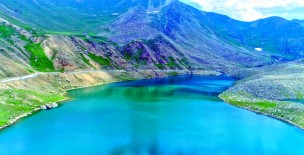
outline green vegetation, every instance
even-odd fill
[[[86,36],[82,35],[77,35],[77,37],[79,37],[83,39],[84,41],[98,43],[103,43],[108,41],[108,38],[99,36],[88,36],[90,35]]]
[[[71,36],[75,36],[82,39],[83,40],[87,42],[100,43],[105,43],[115,46],[119,46],[118,44],[109,40],[110,39],[105,37],[99,36],[95,35],[97,34],[90,33],[87,35],[78,35],[74,33],[74,34],[69,35]]]
[[[170,69],[175,69],[176,68],[180,69],[181,67],[181,66],[177,64],[175,59],[174,58],[170,56],[169,59],[170,61],[166,64],[169,68],[170,66]]]
[[[2,126],[8,123],[11,119],[19,116],[23,114],[29,113],[36,109],[37,108],[42,105],[44,105],[47,103],[56,102],[62,100],[66,99],[65,98],[64,96],[54,94],[46,93],[45,92],[41,93],[34,91],[30,90],[12,89],[4,89],[0,90],[1,105],[0,112],[0,126]]]
[[[131,53],[127,51],[123,51],[123,54],[126,60],[131,61],[132,61],[136,64],[134,64],[136,68],[140,67],[140,65],[146,65],[147,63],[147,59],[142,58],[143,52],[144,54],[144,49],[137,49],[136,52],[132,53]]]
[[[27,68],[25,69],[30,73],[35,73],[35,71],[31,69]]]
[[[108,75],[101,71],[101,72],[88,73],[78,74],[60,74],[60,73],[48,75],[43,74],[36,77],[32,80],[22,81],[19,83],[11,82],[11,88],[7,89],[3,88],[3,82],[0,86],[4,89],[0,89],[0,128],[13,122],[21,116],[25,116],[25,114],[29,114],[35,110],[37,110],[41,105],[45,105],[50,103],[57,102],[67,99],[64,95],[66,90],[89,86],[109,82],[122,81],[131,80],[135,80],[139,78],[144,78],[148,75],[142,73],[134,72],[115,73]],[[155,75],[152,71],[147,74]]]
[[[247,109],[260,113],[272,116],[283,120],[293,124],[298,125],[303,128],[304,128],[304,105],[292,102],[273,100],[262,99],[254,96],[246,92],[241,91],[237,92],[233,92],[227,91],[219,95],[220,98],[233,105]]]
[[[23,35],[19,35],[19,39],[20,39],[26,42],[30,42],[30,40]]]
[[[155,66],[159,69],[163,70],[166,69],[164,65],[160,63],[159,64],[155,64]]]
[[[146,64],[146,59],[141,59],[141,57],[144,51],[144,49],[138,49],[134,55],[135,56],[133,56],[137,64],[147,65]]]
[[[182,65],[188,67],[186,68],[191,68],[191,64],[189,63],[188,59],[184,57],[185,58],[179,59],[178,58],[178,62]]]
[[[15,33],[15,29],[9,26],[4,25],[0,25],[0,39],[1,37],[6,38],[11,36]]]
[[[86,59],[82,53],[80,55],[83,61],[84,62],[88,65],[92,67],[93,67],[93,66],[88,59]]]
[[[57,35],[68,36],[72,36],[77,35],[77,32],[65,32],[51,31],[46,31],[48,32],[43,32],[43,34],[48,34]]]
[[[178,72],[174,72],[176,71],[172,72],[169,72],[168,75],[171,76],[175,76],[179,75]]]
[[[188,64],[189,66],[189,62],[187,58],[183,58],[179,60],[180,63],[187,66]]]
[[[219,95],[219,97],[231,104],[237,106],[277,118],[281,119],[290,123],[304,128],[304,105],[302,101],[303,99],[304,86],[303,82],[304,74],[303,75],[304,67],[303,62],[298,61],[296,62],[291,62],[282,64],[256,68],[254,69],[249,69],[244,72],[249,71],[247,77],[235,83],[235,85]]]
[[[30,53],[30,64],[35,70],[43,72],[50,72],[55,71],[55,69],[53,63],[46,55],[40,43],[35,43],[33,42],[29,39],[22,35],[20,35],[19,38],[27,43],[28,44],[23,47]],[[53,59],[55,58],[56,50],[53,49],[54,53],[55,53],[53,57],[51,58]]]
[[[45,72],[52,71],[54,71],[54,67],[52,61],[49,60],[40,44],[32,42],[31,40],[25,37],[25,36],[18,33],[17,32],[12,26],[2,24],[1,26],[0,24],[0,38],[5,38],[6,41],[13,45],[15,45],[15,43],[12,38],[12,36],[16,36],[17,37],[21,40],[27,43],[26,44],[24,47],[26,50],[26,51],[30,53],[30,58],[29,56],[30,61],[30,65],[32,66],[34,70]],[[28,56],[23,50],[16,46],[17,49],[27,57],[29,57]],[[25,69],[27,70],[31,73],[34,72],[34,71],[30,69]]]
[[[104,13],[106,12],[100,13],[95,12],[91,14],[99,14],[95,17],[88,16],[86,12],[89,10],[84,11],[83,8],[71,7],[67,7],[59,5],[55,5],[53,2],[47,3],[47,6],[43,5],[43,6],[37,4],[33,2],[28,2],[26,7],[19,7],[25,5],[21,2],[15,1],[4,1],[0,3],[4,5],[8,8],[15,8],[10,11],[15,11],[17,10],[21,12],[17,18],[12,18],[12,17],[2,13],[0,13],[0,17],[1,17],[14,24],[24,28],[29,28],[28,25],[36,29],[39,29],[40,32],[49,33],[63,33],[68,32],[81,34],[87,31],[94,32],[98,31],[100,26],[105,24],[112,20],[115,16],[110,15],[113,13]],[[22,18],[22,22],[18,21]],[[49,11],[50,8],[53,11]],[[9,11],[4,13],[11,12]],[[37,3],[41,3],[41,1]]]
[[[52,58],[51,56],[51,60],[55,60],[57,53],[58,55],[58,50],[54,48],[51,48],[51,49],[53,53]]]
[[[264,111],[268,109],[275,108],[276,108],[277,104],[273,101],[258,99],[257,101],[257,98],[250,94],[242,91],[238,92],[237,91],[238,97],[232,97],[229,95],[224,93],[219,96],[221,97],[228,100],[230,104],[230,102],[235,105],[245,107],[254,107],[256,109],[260,109]],[[249,101],[251,102],[248,102]]]
[[[43,47],[42,49],[41,44],[31,43],[27,44],[25,47],[25,49],[31,54],[30,59],[30,64],[35,70],[43,72],[48,72],[55,71],[54,66],[51,60],[49,60],[49,59],[44,52]]]
[[[132,55],[126,51],[124,51],[122,52],[126,60],[130,61],[132,59]]]
[[[15,19],[1,12],[0,13],[0,18],[6,19],[6,20],[15,25],[19,25],[18,26],[23,28],[26,29],[32,29],[27,25],[26,25]]]
[[[108,57],[105,58],[101,56],[96,56],[95,54],[89,53],[88,56],[94,61],[98,63],[102,66],[104,67],[108,67],[111,66],[111,59]]]
[[[82,53],[79,55],[81,56],[83,61],[87,64],[89,65],[89,63],[90,65],[89,60],[86,59]]]

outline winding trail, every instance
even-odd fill
[[[125,72],[129,72],[126,70],[84,70],[82,71],[77,71],[63,72],[65,73],[59,72],[37,72],[32,74],[16,77],[7,78],[3,79],[0,80],[0,83],[4,83],[16,81],[31,79],[35,78],[40,75],[48,75],[65,74],[77,74],[88,73],[103,72],[112,73],[116,73],[121,72],[119,73]],[[176,70],[174,70],[153,70],[156,72],[172,72]]]
[[[1,80],[0,79],[0,83],[4,83],[9,82],[21,80],[31,79],[36,77],[41,74],[39,73],[34,73],[36,74],[32,74],[23,76],[16,77],[8,78]]]
[[[17,81],[23,80],[32,79],[40,75],[48,75],[65,74],[77,74],[86,73],[103,72],[124,72],[124,70],[84,70],[82,71],[75,71],[60,73],[62,72],[37,72],[33,74],[26,75],[17,77],[14,77],[2,79],[1,78],[0,83],[4,83],[8,82]]]

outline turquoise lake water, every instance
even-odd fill
[[[229,105],[220,100],[217,95],[233,84],[234,80],[224,76],[214,77],[192,76],[180,76],[161,79],[142,80],[112,84],[71,91],[68,95],[73,99],[63,103],[59,108],[46,111],[42,111],[22,120],[15,125],[0,132],[0,155],[130,155],[196,155],[205,154],[209,155],[218,154],[222,155],[229,154],[233,155],[242,154],[251,155],[249,154],[289,155],[304,154],[304,131],[283,122]]]

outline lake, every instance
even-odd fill
[[[281,121],[238,108],[221,101],[217,96],[234,83],[234,79],[224,76],[179,76],[160,79],[141,80],[111,84],[69,91],[70,100],[65,102],[58,108],[37,113],[0,132],[0,155],[7,155],[109,155],[169,155],[232,154],[270,154],[304,154],[304,131]]]

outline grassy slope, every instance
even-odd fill
[[[15,32],[15,30],[11,27],[3,25],[0,25],[0,34],[1,38],[6,38],[12,36]]]
[[[18,89],[14,88],[10,88],[8,89],[1,89],[0,92],[1,103],[0,114],[0,126],[4,126],[5,125],[14,118],[15,118],[23,114],[29,113],[33,111],[37,108],[42,105],[45,105],[45,103],[49,103],[56,102],[67,98],[63,96],[58,94],[52,94],[44,92],[33,90]]]
[[[275,117],[281,119],[290,123],[298,126],[304,129],[304,104],[291,101],[294,100],[300,100],[304,99],[304,64],[301,62],[294,62],[290,63],[256,69],[251,73],[252,75],[244,79],[237,82],[235,86],[219,95],[224,100],[233,105],[245,108],[256,112],[261,113]]]
[[[102,66],[104,67],[108,67],[111,66],[111,62],[112,62],[110,58],[109,57],[105,58],[101,56],[98,56],[94,54],[90,53],[88,53],[88,56],[94,61],[98,63]]]
[[[38,43],[28,42],[28,43],[25,47],[25,49],[29,52],[31,56],[30,57],[30,64],[35,70],[43,72],[48,72],[55,71],[53,63],[46,55],[44,52],[43,48],[42,48],[40,43]]]
[[[16,29],[9,25],[5,25],[3,24],[1,25],[0,26],[0,38],[2,38],[13,45],[13,46],[17,46],[15,45],[19,40],[19,42],[23,41],[27,43],[26,44],[24,47],[26,51],[30,53],[30,58],[29,56],[30,64],[34,70],[40,71],[43,72],[50,71],[54,71],[54,67],[52,62],[46,55],[40,44],[41,43],[35,43],[31,40],[27,38],[16,30]],[[18,41],[13,37],[18,37],[19,39]],[[24,53],[25,53],[25,51],[21,51]]]

